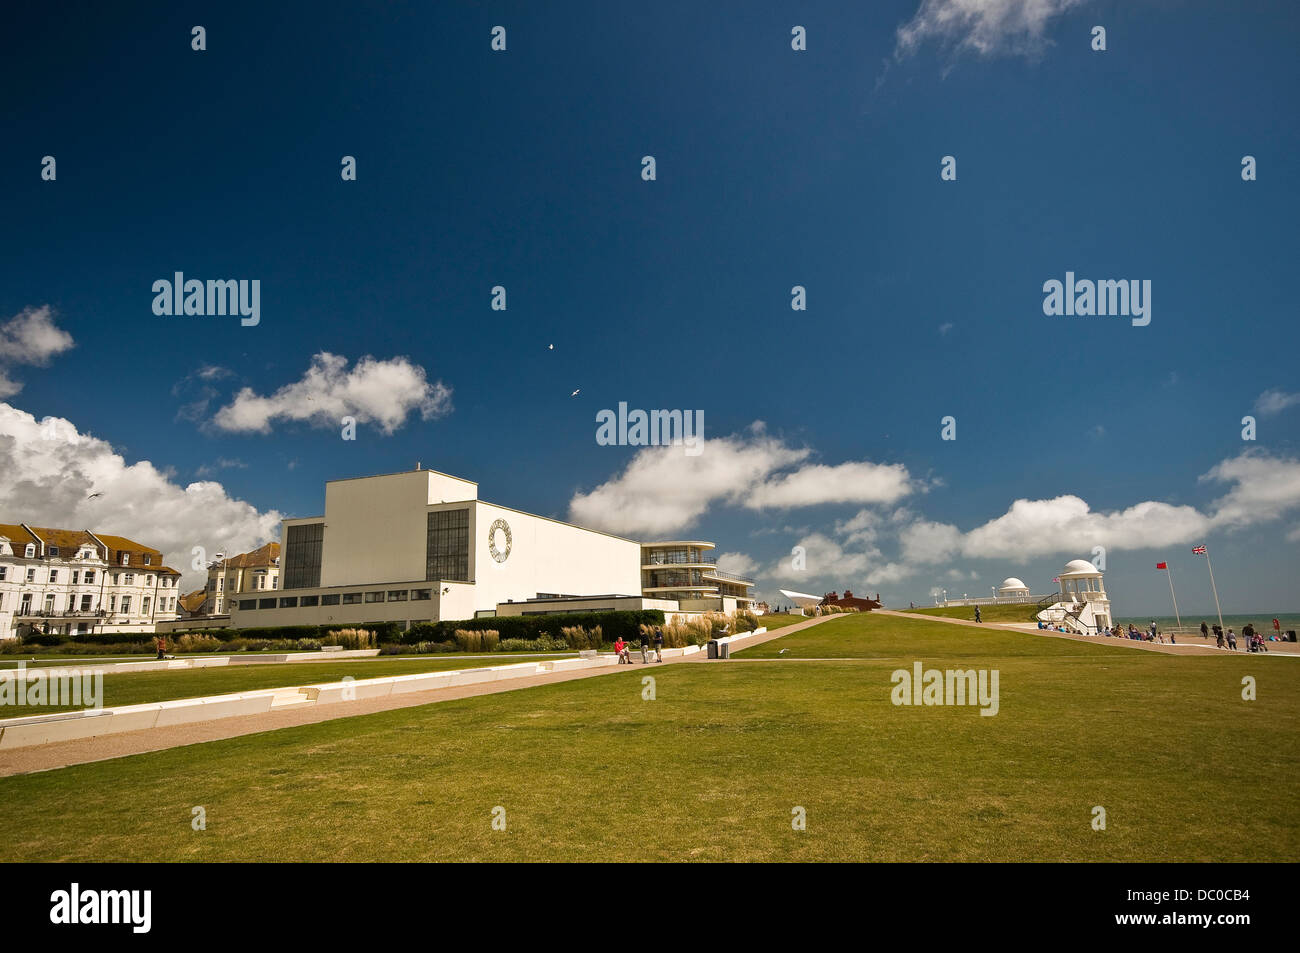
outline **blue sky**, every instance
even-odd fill
[[[4,44],[0,324],[28,316],[0,339],[4,518],[132,533],[172,553],[256,545],[277,517],[320,512],[324,480],[426,466],[478,480],[483,498],[636,536],[713,538],[763,589],[880,591],[891,603],[928,600],[934,586],[978,594],[1012,573],[1043,592],[1062,563],[1103,544],[1118,614],[1167,612],[1168,589],[1154,559],[1172,560],[1188,612],[1213,605],[1191,545],[1209,540],[1225,611],[1294,609],[1300,538],[1300,382],[1296,378],[1297,65],[1295,5],[992,0],[945,28],[948,0],[856,4],[395,4],[375,12],[337,4],[72,6],[20,11]],[[702,409],[709,443],[698,459],[594,441],[597,410],[629,407]],[[154,316],[151,283],[180,269],[189,277],[260,279],[261,324],[243,328],[236,317]],[[1066,275],[1152,281],[1152,320],[1044,316],[1042,284]],[[331,410],[393,379],[400,383],[366,405],[355,441],[342,441],[337,416],[301,409],[315,386]],[[67,447],[33,446],[27,416],[66,420]],[[335,355],[335,369],[291,391],[321,354]],[[341,156],[357,157],[357,181],[340,180]],[[791,311],[792,286],[807,287],[808,311]],[[957,181],[940,181],[942,156],[956,157]],[[788,568],[794,545],[809,552],[806,572]],[[494,25],[507,27],[507,51],[489,49]],[[1242,156],[1257,157],[1258,180],[1241,180]],[[793,25],[807,27],[807,51],[790,49]],[[207,50],[190,49],[192,25],[207,28]],[[956,416],[957,440],[939,439],[943,416]],[[641,180],[641,156],[656,157],[657,180]],[[494,285],[507,288],[507,311],[489,308]],[[1107,27],[1107,50],[1089,48],[1095,24]],[[1244,415],[1257,417],[1257,440],[1242,441]],[[57,158],[56,181],[39,176],[44,155]],[[1045,501],[999,523],[1017,500]]]

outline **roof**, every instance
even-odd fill
[[[101,549],[97,544],[96,539],[88,531],[38,527],[32,526],[31,530],[45,543],[47,550],[51,547],[59,547],[59,555],[66,555],[74,552],[82,546],[87,545],[94,546],[97,552]]]
[[[1070,560],[1060,574],[1061,576],[1082,574],[1095,575],[1100,575],[1100,571],[1089,561],[1081,559]]]
[[[281,547],[279,542],[269,542],[254,550],[227,559],[223,562],[227,568],[247,568],[273,565],[273,561],[279,558],[281,554]]]
[[[1015,577],[1007,577],[998,588],[1003,590],[1012,589],[1026,589],[1028,588],[1023,581]]]
[[[206,598],[206,589],[198,589],[184,595],[179,600],[181,607],[188,612],[195,612],[202,606]]]

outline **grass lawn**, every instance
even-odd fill
[[[358,679],[538,661],[544,656],[512,657],[513,653],[501,653],[491,657],[446,655],[426,655],[415,657],[344,660],[325,662],[270,664],[154,672],[104,674],[103,679],[103,708],[227,693],[332,682],[348,676]],[[84,706],[36,706],[0,705],[0,719],[50,713]]]
[[[1005,604],[1003,605],[980,605],[982,622],[999,623],[1036,622],[1038,610],[1037,604]],[[974,606],[951,606],[923,608],[901,611],[924,616],[936,616],[974,621]]]
[[[802,622],[808,621],[808,617],[795,614],[777,613],[769,613],[758,617],[759,626],[771,630]]]
[[[584,680],[309,725],[0,780],[0,860],[457,860],[823,860],[1292,861],[1300,852],[1300,836],[1288,793],[1300,770],[1300,693],[1293,661],[1242,656],[1179,657],[1008,632],[983,632],[926,620],[852,613],[742,653],[730,661],[656,667],[656,700],[642,700],[641,667]],[[1000,712],[983,718],[976,707],[895,707],[890,674],[915,660],[929,667],[996,668],[1000,674]],[[1258,679],[1258,701],[1241,700],[1241,677]],[[1093,806],[1107,809],[1107,830],[1091,829]],[[206,808],[207,830],[190,829],[194,806]],[[806,809],[807,830],[792,830],[794,807]],[[505,808],[506,831],[490,826],[495,807]]]

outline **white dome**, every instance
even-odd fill
[[[1084,574],[1093,575],[1100,575],[1100,573],[1092,563],[1086,560],[1080,559],[1076,559],[1070,561],[1061,572],[1060,576]]]
[[[1028,588],[1021,579],[1010,577],[1003,581],[999,587],[999,590],[1028,590]]]

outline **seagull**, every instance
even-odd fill
[[[102,492],[96,492],[87,497],[87,500],[91,500],[103,496]]]
[[[575,397],[576,396],[580,393],[580,389],[576,389],[572,392],[571,397]]]
[[[554,350],[554,344],[549,344],[548,346],[548,350]]]
[[[786,648],[782,648],[784,649],[779,650],[778,654],[781,655],[785,654],[790,649]]]

